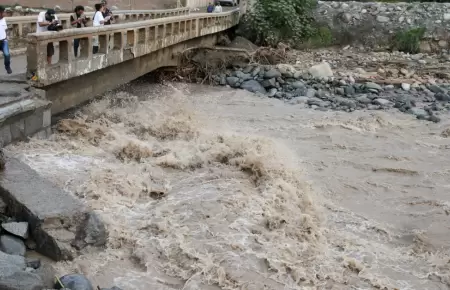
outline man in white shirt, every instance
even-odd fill
[[[217,2],[214,10],[214,13],[221,13],[222,11],[222,5],[221,7],[220,2]]]
[[[12,71],[10,67],[10,55],[7,37],[6,30],[7,30],[7,26],[6,21],[4,16],[5,8],[2,6],[0,6],[0,51],[3,51],[5,70],[6,68],[7,73],[11,75]]]
[[[36,32],[39,33],[48,31],[48,26],[53,23],[58,21],[55,10],[51,9],[46,10],[48,11],[44,11],[39,13],[36,27]],[[47,62],[50,66],[52,61],[52,57],[54,54],[54,46],[52,42],[47,44]]]

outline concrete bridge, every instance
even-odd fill
[[[27,54],[20,59],[24,63],[23,74],[8,76],[0,74],[0,140],[3,146],[11,142],[30,136],[45,138],[50,134],[51,116],[67,110],[120,85],[128,82],[161,67],[177,65],[182,52],[186,49],[216,45],[219,34],[239,24],[240,17],[245,9],[245,2],[241,0],[241,7],[228,12],[218,13],[187,13],[186,8],[153,13],[127,12],[118,16],[136,20],[102,27],[90,27],[78,29],[66,29],[59,32],[27,33]],[[48,65],[46,59],[46,45],[53,42],[58,49],[52,64]],[[80,39],[80,53],[78,57],[73,56],[73,39]],[[92,51],[92,43],[94,36],[99,38],[100,50],[96,55]],[[21,61],[14,58],[13,65]],[[147,20],[138,20],[142,17],[151,18]]]

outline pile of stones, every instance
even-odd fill
[[[441,84],[416,84],[403,83],[396,85],[381,85],[374,82],[357,83],[352,76],[345,76],[335,77],[331,68],[326,61],[311,67],[306,71],[298,71],[292,65],[282,64],[274,66],[248,65],[231,69],[214,76],[215,84],[236,88],[240,88],[255,93],[260,96],[281,99],[293,104],[297,104],[317,110],[336,110],[350,112],[357,110],[383,110],[395,108],[402,112],[413,115],[420,119],[436,122],[440,121],[438,115],[450,109],[450,96],[448,92],[449,86]]]
[[[59,281],[55,281],[55,271],[50,264],[43,262],[38,258],[30,258],[28,254],[36,248],[36,243],[29,237],[29,224],[26,222],[18,221],[13,218],[6,215],[7,210],[7,206],[0,197],[0,289],[17,290],[57,289],[76,290],[95,290],[90,282],[85,276],[78,274],[71,274],[60,277]],[[101,290],[123,290],[117,287],[110,288],[98,288]]]

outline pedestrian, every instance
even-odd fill
[[[10,55],[7,36],[6,30],[7,32],[7,25],[6,20],[4,16],[5,12],[5,8],[2,6],[0,6],[0,51],[2,51],[4,59],[4,63],[6,71],[9,74],[13,73],[12,72],[10,65]]]
[[[221,13],[222,11],[222,5],[221,7],[219,0],[216,4],[215,8],[214,9],[214,13]]]
[[[54,9],[48,9],[47,11],[43,11],[39,13],[36,27],[36,33],[39,33],[48,31],[48,26],[50,25],[58,22],[58,17],[57,19],[56,13]],[[53,42],[51,42],[47,44],[47,62],[50,66],[52,61],[52,57],[54,54],[54,47]]]
[[[110,16],[105,17],[104,19],[103,14],[105,7],[103,4],[95,4],[95,7],[96,11],[93,18],[93,27],[103,26],[106,20],[107,22],[110,18]],[[93,37],[93,52],[94,54],[98,53],[99,49],[99,40],[98,36],[94,36],[96,37]]]
[[[104,11],[102,13],[104,18],[108,17],[108,16],[110,17],[108,21],[105,21],[104,25],[109,25],[111,24],[113,20],[113,16],[112,12],[107,6],[107,0],[102,0],[101,3],[104,7]]]
[[[70,19],[72,28],[79,28],[86,27],[87,20],[84,14],[84,7],[80,5],[78,6],[77,6],[72,14]],[[76,58],[78,55],[79,46],[80,42],[80,39],[74,39],[74,54]]]
[[[213,12],[215,7],[214,6],[211,2],[210,2],[207,7],[207,13],[212,13]]]

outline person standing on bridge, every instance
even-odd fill
[[[86,27],[87,20],[84,14],[84,7],[79,5],[80,6],[76,6],[76,7],[73,14],[72,14],[70,19],[72,28],[79,28]],[[80,39],[74,39],[74,53],[75,57],[77,57],[79,48]]]
[[[216,5],[214,9],[214,13],[221,13],[222,11],[222,7],[219,1],[216,3]]]
[[[95,7],[96,11],[93,18],[93,27],[103,26],[106,20],[107,22],[110,18],[110,16],[108,16],[105,18],[104,18],[102,13],[103,13],[105,6],[102,4],[95,4]],[[93,52],[94,54],[98,53],[99,49],[99,40],[98,36],[94,36],[96,37],[93,37]]]
[[[215,7],[214,6],[212,3],[209,3],[208,7],[207,5],[207,13],[212,13],[213,12]]]
[[[107,21],[105,21],[104,25],[110,25],[113,21],[113,16],[112,11],[107,7],[107,3],[108,4],[106,0],[102,0],[101,3],[104,7],[104,11],[102,13],[104,18],[109,17],[109,20]]]
[[[4,58],[4,62],[5,68],[8,74],[11,74],[12,72],[10,65],[10,55],[8,43],[6,29],[7,31],[7,26],[6,21],[4,16],[5,10],[4,6],[0,6],[0,49],[3,53]]]
[[[39,33],[48,31],[48,26],[58,21],[55,10],[53,9],[47,9],[49,10],[45,11],[39,13],[36,28],[36,33]],[[53,54],[54,56],[54,47],[53,42],[51,42],[47,44],[47,61],[48,65],[51,65],[52,59]]]

